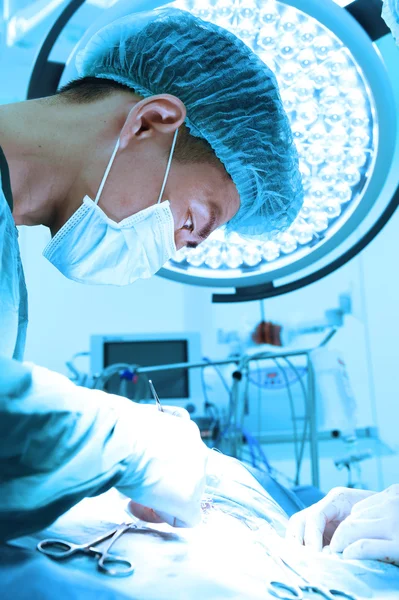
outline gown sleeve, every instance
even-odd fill
[[[5,541],[46,527],[84,497],[100,494],[117,484],[131,464],[134,444],[130,431],[135,407],[134,403],[124,398],[77,386],[64,376],[46,369],[9,359],[0,358],[0,540]]]

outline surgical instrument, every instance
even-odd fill
[[[356,596],[352,594],[336,588],[330,588],[326,586],[315,583],[312,583],[297,571],[285,560],[279,556],[275,558],[283,564],[285,568],[292,572],[301,582],[298,586],[303,598],[303,592],[306,592],[315,594],[326,600],[336,600],[337,598],[341,598],[345,600],[357,600]],[[293,598],[300,598],[300,596],[286,596],[285,598],[280,595],[278,598],[284,598],[284,600],[290,600]],[[287,587],[291,588],[291,586],[285,586],[286,589]],[[296,585],[293,589],[297,590]],[[283,583],[281,587],[284,587]]]
[[[336,600],[340,598],[344,600],[358,600],[356,596],[339,589],[333,588],[329,588],[325,586],[310,582],[285,560],[276,550],[272,551],[268,545],[262,540],[257,542],[265,551],[268,557],[271,558],[283,573],[291,572],[300,582],[299,584],[286,583],[278,579],[270,580],[267,585],[267,592],[280,600],[303,600],[305,591],[308,594],[313,594],[325,600]]]
[[[134,571],[134,567],[132,563],[129,559],[123,557],[110,554],[109,552],[111,548],[120,536],[130,529],[138,526],[133,522],[128,522],[114,527],[88,543],[79,544],[59,539],[45,539],[38,543],[37,548],[38,551],[55,560],[62,560],[70,557],[76,554],[81,553],[97,556],[99,557],[97,568],[108,576],[121,577],[131,575]],[[106,540],[110,540],[102,550],[94,547]]]
[[[287,584],[277,580],[270,580],[267,585],[267,591],[272,595],[280,600],[303,600],[304,596],[303,592],[299,587]]]
[[[149,379],[149,385],[153,396],[156,402],[158,410],[162,412],[164,412],[164,411],[157,393],[154,386],[151,379],[150,381]]]

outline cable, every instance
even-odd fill
[[[291,413],[294,438],[294,451],[296,463],[296,467],[298,468],[299,453],[298,450],[298,435],[296,419],[295,408],[291,387],[286,373],[284,368],[280,364],[277,358],[271,358],[276,365],[283,376],[287,390]]]
[[[205,368],[201,368],[201,381],[205,404],[205,411],[210,412],[213,420],[213,424],[219,423],[220,419],[220,414],[219,409],[215,403],[210,401],[206,387],[205,376],[204,374]]]
[[[243,428],[241,431],[247,442],[249,446],[251,456],[253,460],[253,467],[257,468],[255,453],[255,449],[257,450],[261,461],[266,468],[266,470],[269,474],[271,471],[271,467],[266,457],[265,453],[264,453],[258,440]]]
[[[294,436],[294,446],[296,469],[295,482],[298,481],[303,459],[304,443],[306,439],[306,429],[305,431],[305,435],[302,439],[302,444],[300,450],[298,448],[299,438],[296,419],[295,406],[291,388],[285,369],[284,369],[275,357],[267,357],[274,362],[281,373],[284,379],[290,406]],[[258,382],[254,382],[254,378],[250,381],[258,387],[258,414],[261,412],[260,407],[262,399],[261,392],[262,384],[261,379],[260,358],[256,362],[257,366]],[[284,359],[289,365],[295,373],[305,394],[305,407],[306,405],[306,392],[299,372],[288,359]],[[248,439],[248,435],[242,426],[242,431],[249,441],[252,437]],[[250,448],[251,457],[254,461],[252,448]],[[264,454],[258,441],[257,441],[262,455]],[[268,469],[270,473],[270,464]]]
[[[205,368],[202,368],[201,371],[201,381],[203,394],[205,403],[209,403],[209,399],[207,390],[206,389],[206,385],[205,378],[204,374]]]
[[[229,409],[228,413],[226,427],[222,430],[221,428],[215,442],[216,444],[220,443],[225,436],[231,428],[233,413],[234,413],[233,406],[233,401],[232,388],[229,388],[228,384],[223,374],[219,368],[207,357],[203,357],[204,362],[208,363],[207,367],[208,366],[214,369],[218,375],[228,395],[228,403]],[[206,367],[201,368],[202,381],[202,385],[205,397],[209,404],[209,399],[206,390],[206,386],[205,382],[204,371]]]
[[[259,360],[256,361],[256,362],[258,370],[258,380],[259,384],[258,389],[258,434],[260,437],[261,431],[261,419],[260,414],[261,416],[262,395],[261,380],[260,382],[261,376],[259,365]]]
[[[295,416],[295,406],[289,382],[284,369],[277,361],[271,357],[267,357],[274,361],[282,374],[284,379],[290,404],[293,424],[296,467],[295,484],[299,486],[300,473],[302,465],[308,430],[309,416],[307,402],[307,395],[304,383],[301,375],[299,371],[292,362],[292,361],[284,357],[279,357],[279,360],[285,361],[296,376],[302,391],[305,407],[304,429],[298,453],[299,436]],[[250,379],[251,383],[259,388],[263,386],[258,377],[258,382],[253,378]]]
[[[201,368],[201,381],[204,399],[205,412],[209,412],[213,421],[212,420],[212,425],[216,424],[220,421],[220,417],[219,410],[216,404],[210,401],[206,387],[205,377],[204,374],[205,368]]]
[[[71,374],[69,379],[78,385],[84,387],[88,380],[89,376],[88,374],[81,371],[75,366],[75,360],[80,357],[85,357],[89,356],[89,352],[83,351],[74,354],[70,360],[65,363],[67,367]]]
[[[258,382],[257,384],[250,378],[248,374],[245,379],[245,388],[243,396],[245,401],[246,406],[248,409],[247,415],[250,413],[249,397],[249,393],[248,391],[249,387],[249,383],[253,383],[258,389],[258,409],[257,414],[260,415],[261,395],[261,387],[260,376],[259,361],[257,360],[256,362],[258,366],[257,368],[258,378]],[[245,412],[244,410],[241,416],[241,421],[240,425],[242,430],[244,428]],[[259,426],[257,434],[260,434]],[[259,419],[257,424],[259,425]],[[247,374],[249,370],[248,369]]]
[[[295,478],[295,485],[299,485],[300,477],[300,472],[301,470],[306,442],[307,432],[309,421],[307,395],[304,383],[299,371],[293,363],[287,357],[282,358],[296,374],[298,381],[301,387],[304,399],[305,412],[304,425],[304,429],[301,443],[297,465],[297,470]]]

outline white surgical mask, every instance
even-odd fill
[[[86,195],[83,203],[51,240],[44,250],[43,255],[66,277],[77,282],[93,284],[127,285],[140,278],[151,278],[176,252],[174,237],[174,222],[169,201],[161,202],[168,175],[175,146],[178,130],[176,130],[173,141],[163,183],[157,204],[141,211],[117,223],[110,219],[98,205],[102,191],[119,147],[119,138],[106,170],[96,197],[94,201]]]

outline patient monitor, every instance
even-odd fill
[[[194,363],[201,362],[201,354],[200,333],[164,333],[156,334],[152,333],[130,334],[96,335],[91,337],[91,373],[95,375],[100,373],[112,365],[122,363],[131,365],[134,373],[135,368],[184,363]],[[189,369],[180,368],[168,370],[150,372],[144,376],[152,380],[161,400],[167,404],[188,408],[196,414],[203,414],[203,397],[201,385],[201,374],[199,369]],[[106,391],[118,394],[121,389],[120,374],[114,374],[106,385]],[[125,387],[127,397],[137,400],[144,400],[150,397],[137,398],[135,385],[134,381],[127,381]]]

